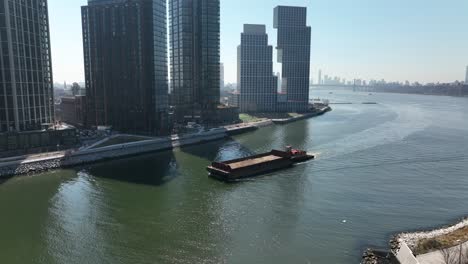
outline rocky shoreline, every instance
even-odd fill
[[[51,159],[53,160],[42,161],[33,163],[21,164],[17,166],[8,166],[0,167],[0,180],[6,178],[11,177],[17,175],[26,175],[39,173],[63,167],[61,164],[63,160],[59,159]]]
[[[429,231],[412,232],[398,234],[395,238],[395,242],[393,243],[398,243],[405,242],[411,250],[415,250],[419,242],[424,239],[431,239],[440,236],[448,234],[465,227],[468,227],[468,218],[464,218],[454,225],[450,225]]]
[[[372,249],[368,249],[364,252],[361,264],[400,264],[419,263],[416,259],[416,257],[413,252],[415,251],[419,243],[423,240],[431,239],[452,233],[463,228],[468,227],[468,218],[463,218],[455,224],[445,226],[427,231],[405,232],[397,234],[390,240],[389,244],[390,250],[385,251]],[[464,244],[467,241],[463,241]]]
[[[396,259],[392,252],[379,250],[367,249],[364,253],[362,259],[362,264],[395,264],[399,263]]]

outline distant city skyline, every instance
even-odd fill
[[[241,0],[235,1],[221,0],[221,60],[225,68],[225,83],[236,82],[237,72],[236,68],[238,35],[242,32],[242,24],[251,23],[267,24],[267,34],[276,40],[276,32],[273,27],[273,8],[277,5],[292,5],[309,7],[307,24],[312,27],[312,43],[311,76],[317,76],[319,69],[350,80],[355,78],[368,79],[385,79],[391,81],[448,82],[465,80],[465,70],[468,63],[468,36],[463,33],[468,20],[465,10],[468,10],[468,2],[464,0],[451,0],[443,2],[418,0],[409,2],[401,0],[382,2],[366,0],[349,1],[339,0],[265,0],[251,1]],[[87,0],[49,0],[50,25],[54,80],[58,83],[84,82],[82,37],[80,7],[87,4]],[[274,71],[278,72],[280,68],[275,62]]]

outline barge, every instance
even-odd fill
[[[295,164],[313,159],[315,159],[316,155],[300,150],[292,149],[291,147],[287,147],[286,151],[275,150],[265,153],[248,157],[237,159],[221,162],[213,162],[212,165],[207,167],[210,176],[223,181],[231,182],[246,178],[252,177],[271,172],[291,167]]]

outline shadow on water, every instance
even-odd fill
[[[220,148],[225,142],[224,140],[222,140],[218,141],[208,142],[203,144],[197,145],[183,146],[178,149],[183,152],[189,154],[193,156],[199,157],[204,159],[210,161],[214,160]]]
[[[151,154],[101,163],[85,168],[92,175],[99,178],[103,178],[132,183],[157,186],[163,185],[173,180],[177,177],[177,163],[172,150],[159,153]]]
[[[5,183],[10,179],[12,178],[10,177],[5,177],[1,179],[0,180],[0,185],[1,185]]]

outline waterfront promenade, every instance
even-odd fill
[[[183,135],[173,135],[166,137],[149,138],[145,140],[100,147],[96,144],[83,148],[34,155],[30,155],[0,159],[0,177],[6,177],[10,176],[41,172],[53,169],[82,165],[95,162],[160,151],[170,150],[175,148],[192,145],[201,144],[212,141],[219,140],[232,136],[253,131],[261,127],[270,126],[275,124],[274,120],[266,119],[261,121],[246,123],[242,123],[216,128],[201,132]],[[324,107],[315,113],[305,116],[305,118],[317,116],[326,113],[332,109],[328,107]],[[297,121],[304,118],[295,118],[291,121]],[[284,121],[279,123],[289,123]]]
[[[113,145],[104,147],[75,149],[64,151],[26,156],[15,157],[4,159],[0,159],[0,177],[4,177],[32,173],[42,172],[47,170],[86,164],[111,159],[159,151],[169,150],[174,148],[202,143],[222,139],[233,135],[255,130],[259,127],[271,124],[271,121],[264,121],[254,123],[223,127],[195,134],[189,134],[181,136],[175,135],[134,142]]]

